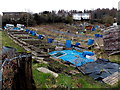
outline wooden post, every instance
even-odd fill
[[[32,74],[32,55],[30,54],[25,53],[22,55],[26,55],[26,57],[23,57],[19,59],[17,59],[18,65],[18,70],[17,74],[16,74],[14,79],[13,90],[35,90],[36,88],[34,84],[34,82]]]

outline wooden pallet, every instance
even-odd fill
[[[104,82],[110,85],[114,85],[117,84],[120,79],[120,73],[118,72],[116,72],[111,75],[103,79]]]

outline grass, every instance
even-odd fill
[[[10,39],[5,31],[0,31],[0,35],[2,35],[2,46],[7,46],[11,47],[16,48],[17,52],[24,52],[25,50],[21,47],[15,43],[13,43],[15,42]]]
[[[120,55],[111,55],[110,57],[109,55],[109,59],[112,63],[113,62],[120,64]]]
[[[36,63],[38,64],[33,63],[33,74],[34,78],[37,88],[41,88],[39,87],[46,88],[106,88],[110,87],[110,86],[104,83],[99,83],[101,82],[96,81],[92,78],[86,75],[84,75],[81,73],[79,73],[75,75],[69,75],[64,72],[68,72],[69,74],[69,71],[74,70],[75,70],[75,68],[70,66],[64,66],[63,64],[59,64],[56,60],[55,63],[47,64],[42,64],[42,63],[40,64]],[[37,68],[43,66],[41,67],[46,67],[46,69],[49,65],[52,66],[54,66],[50,64],[58,65],[56,66],[58,67],[62,67],[63,69],[63,70],[60,74],[59,72],[59,76],[56,78],[55,79],[52,75],[43,73],[38,71],[37,72]]]

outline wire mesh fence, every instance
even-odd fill
[[[26,53],[20,52],[21,53],[16,53],[14,48],[6,47],[4,47],[3,50],[2,65],[1,69],[2,73],[2,89],[4,90],[8,89],[13,90],[17,90],[21,89],[19,90],[23,89],[28,90],[28,88],[31,89],[35,88],[34,82],[32,74],[32,55],[30,53]]]

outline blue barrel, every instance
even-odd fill
[[[95,54],[93,52],[87,51],[83,51],[82,55],[85,57],[86,55],[93,56]]]
[[[71,40],[66,40],[66,48],[71,48]]]
[[[40,35],[39,34],[38,39],[40,39],[44,36]]]
[[[29,32],[31,30],[27,29],[26,28],[25,32]]]
[[[30,34],[34,33],[32,32],[34,31],[30,30]]]
[[[75,46],[81,45],[80,44],[80,43],[76,42]]]
[[[97,30],[93,27],[92,30],[93,31]]]
[[[96,28],[99,28],[98,24],[97,26],[96,24]]]
[[[52,43],[53,41],[53,39],[52,38],[48,38],[48,43]]]
[[[32,36],[35,36],[37,34],[34,32],[32,32]]]
[[[88,39],[88,45],[92,45],[94,42],[94,40],[90,39]]]

